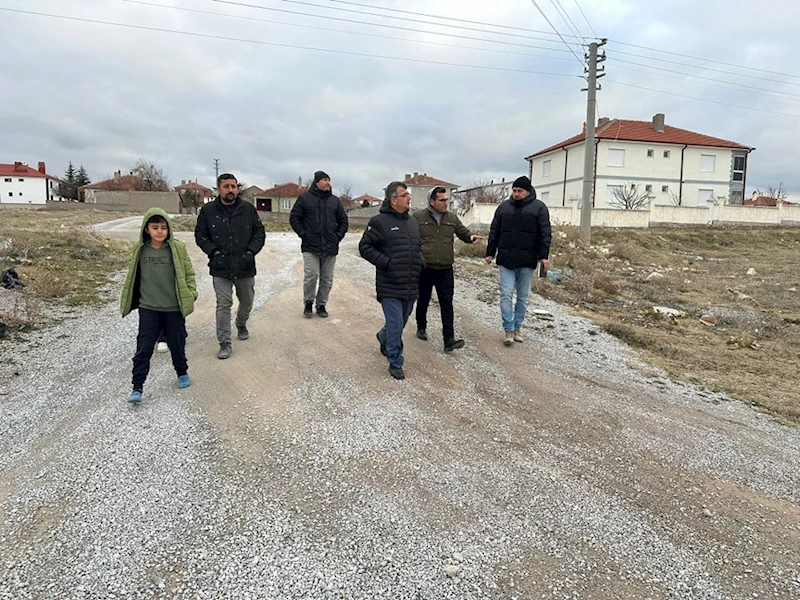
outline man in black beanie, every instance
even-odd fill
[[[333,281],[333,275],[339,244],[348,230],[348,218],[338,197],[332,194],[330,177],[323,171],[316,171],[311,187],[297,198],[290,215],[290,223],[293,229],[302,240],[301,247],[304,263],[304,281],[303,285],[304,303],[304,317],[309,318],[313,316],[313,308],[315,301],[318,317],[328,317],[326,306]]]
[[[500,308],[505,335],[504,344],[509,346],[516,342],[524,342],[520,329],[525,317],[535,269],[541,264],[544,272],[548,269],[548,260],[551,241],[551,228],[548,209],[545,204],[539,201],[528,177],[522,176],[513,181],[512,196],[498,206],[491,225],[485,260],[490,265],[496,253],[498,267],[500,271]],[[514,305],[513,296],[515,289],[517,297]]]

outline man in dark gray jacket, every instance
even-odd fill
[[[424,265],[421,248],[419,225],[408,213],[411,197],[404,183],[394,181],[387,186],[384,202],[378,214],[370,220],[359,244],[360,255],[376,267],[376,288],[377,300],[381,303],[385,318],[385,325],[377,334],[381,353],[388,358],[390,375],[396,379],[405,379],[402,334],[418,295],[419,277]]]
[[[328,317],[326,306],[332,286],[334,270],[340,242],[344,237],[348,228],[348,217],[338,197],[332,194],[330,177],[324,171],[316,171],[311,188],[297,198],[290,215],[290,224],[302,241],[301,247],[304,263],[304,317],[311,318],[315,300],[318,317]]]
[[[539,201],[528,177],[522,175],[513,182],[512,197],[500,204],[497,208],[491,225],[485,260],[490,265],[496,253],[500,276],[500,308],[505,335],[504,342],[508,347],[515,342],[524,342],[520,330],[526,314],[535,269],[541,264],[543,272],[547,272],[551,235],[551,227],[548,210],[545,204]],[[514,291],[517,295],[516,304],[512,303]]]
[[[265,242],[265,230],[254,206],[240,198],[238,182],[234,176],[228,173],[219,175],[217,181],[218,197],[202,207],[198,216],[195,232],[196,243],[209,258],[209,268],[216,296],[216,332],[220,347],[217,358],[226,359],[231,356],[231,312],[233,300],[233,289],[235,288],[239,306],[236,317],[237,334],[238,340],[246,340],[250,337],[246,326],[254,301],[256,266],[255,256],[262,249]]]

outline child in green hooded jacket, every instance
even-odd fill
[[[185,351],[186,328],[185,319],[193,310],[197,295],[194,270],[184,243],[173,238],[169,215],[161,208],[151,208],[145,214],[142,222],[141,237],[132,250],[127,276],[123,288],[120,303],[121,313],[123,317],[137,307],[139,314],[139,326],[137,338],[137,349],[133,358],[132,391],[128,397],[129,402],[139,403],[142,399],[143,387],[149,371],[152,354],[160,332],[164,331],[174,367],[178,376],[177,388],[187,388],[191,383]]]

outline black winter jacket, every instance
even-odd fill
[[[323,256],[332,256],[338,254],[339,243],[344,237],[348,229],[348,218],[339,198],[328,191],[319,190],[313,183],[311,188],[299,196],[290,213],[290,223],[293,229],[302,240],[301,251],[314,253]]]
[[[519,201],[510,198],[499,205],[494,216],[487,245],[486,255],[493,257],[497,252],[497,264],[510,269],[515,269],[524,267],[535,268],[539,260],[548,259],[551,240],[551,228],[548,209],[544,203],[537,199],[534,191],[527,197]]]
[[[371,218],[359,244],[359,251],[361,256],[376,266],[376,289],[378,302],[384,298],[395,298],[405,300],[417,300],[419,276],[424,266],[424,261],[422,256],[420,232],[417,220],[410,217],[409,212],[399,213],[392,208],[388,202],[384,202],[378,215]]]
[[[225,207],[218,196],[215,200],[203,206],[198,216],[195,231],[195,242],[209,258],[210,275],[231,279],[246,278],[256,275],[255,255],[262,249],[265,242],[265,230],[254,206],[239,197],[231,210]]]

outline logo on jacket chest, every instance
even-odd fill
[[[390,229],[392,231],[398,231],[400,230],[399,226],[395,226]]]

